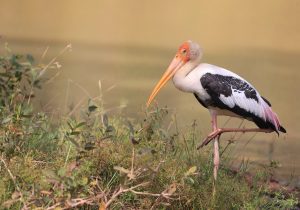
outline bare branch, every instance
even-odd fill
[[[48,210],[52,210],[61,205],[61,202],[59,202],[55,204],[45,209]]]
[[[121,185],[118,191],[114,191],[113,195],[112,196],[105,204],[106,208],[121,194],[125,192],[131,191],[136,188],[143,186],[145,186],[149,184],[149,182],[144,182],[127,189],[124,189]]]

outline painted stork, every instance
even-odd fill
[[[197,43],[190,41],[185,41],[179,48],[174,58],[160,80],[155,87],[148,100],[147,107],[148,107],[161,88],[172,78],[175,87],[182,91],[186,92],[193,93],[200,104],[209,110],[212,120],[212,132],[205,138],[203,142],[198,148],[208,144],[212,140],[214,140],[214,179],[217,180],[217,173],[219,165],[219,138],[222,133],[229,132],[263,132],[267,133],[275,131],[278,135],[281,132],[286,133],[286,131],[281,125],[275,112],[272,111],[270,102],[259,94],[257,90],[247,81],[233,72],[217,66],[200,62],[202,57],[202,50]],[[222,115],[243,118],[254,122],[259,128],[217,128],[217,116]]]

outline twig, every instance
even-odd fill
[[[60,203],[62,202],[59,202],[47,208],[46,209],[46,210],[50,210],[54,209],[62,204]]]
[[[138,195],[143,195],[157,197],[163,197],[168,199],[172,199],[170,200],[174,199],[168,196],[170,196],[173,194],[165,193],[163,192],[159,194],[158,193],[154,194],[156,193],[142,192],[141,192],[133,190],[128,190],[131,192]]]
[[[124,190],[121,186],[118,191],[115,191],[109,201],[108,199],[108,202],[106,202],[105,207],[106,208],[117,198],[120,194],[124,192]]]
[[[67,50],[71,50],[72,48],[71,44],[69,44],[59,52],[59,54],[52,59],[40,72],[37,78],[40,78],[45,72],[49,67],[51,65],[55,62],[57,58],[61,55]],[[48,52],[48,47],[47,50]]]
[[[134,189],[139,187],[148,185],[149,183],[150,182],[145,182],[134,186],[127,189],[124,189],[121,185],[118,191],[116,189],[110,199],[105,203],[105,207],[108,208],[109,205],[121,194],[125,192],[131,191],[131,193],[133,189],[134,191]]]
[[[99,203],[95,201],[97,201],[105,196],[106,195],[102,192],[101,194],[98,194],[95,196],[84,198],[76,198],[69,200],[66,201],[64,205],[61,205],[64,203],[60,202],[56,203],[53,205],[45,209],[48,210],[56,209],[56,207],[60,207],[60,209],[68,209],[73,208],[84,205],[84,204],[91,205],[96,205]]]
[[[107,203],[107,197],[105,191],[103,190],[102,189],[99,184],[98,179],[97,177],[96,180],[96,185],[103,195],[104,198],[104,202]]]
[[[40,64],[42,60],[43,60],[47,53],[49,49],[49,46],[47,46],[42,55],[40,59],[40,63],[39,61]]]
[[[58,55],[53,58],[52,59],[45,67],[41,69],[41,70],[37,76],[36,80],[37,79],[39,79],[47,70],[52,64],[56,64],[53,62],[55,62],[57,58],[61,55],[67,50],[71,50],[72,48],[71,44],[68,44],[67,46],[60,51]],[[49,48],[50,47],[47,47],[42,56],[42,58],[45,56]],[[30,94],[33,90],[33,83],[32,83],[30,88],[30,92],[29,92]],[[30,95],[27,102],[27,104],[30,104],[31,99]],[[23,101],[25,99],[24,97]]]
[[[82,198],[78,198],[70,200],[67,201],[68,207],[65,208],[68,209],[71,207],[72,208],[83,205],[84,204],[92,205],[94,200],[94,197],[90,198],[85,198],[87,199]]]

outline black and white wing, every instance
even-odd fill
[[[255,122],[259,128],[273,129],[275,132],[281,131],[285,130],[280,126],[279,121],[276,115],[272,110],[268,101],[260,96],[260,95],[252,85],[242,78],[235,74],[224,69],[223,71],[215,72],[207,72],[201,76],[200,81],[202,86],[210,97],[211,98],[207,100],[203,103],[208,107],[215,107],[220,109],[227,110],[239,116]]]

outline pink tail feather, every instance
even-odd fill
[[[277,115],[271,108],[268,104],[264,102],[264,109],[266,121],[269,121],[272,125],[273,123],[276,132],[279,133],[279,131],[286,133],[286,131],[281,125],[279,119]]]

